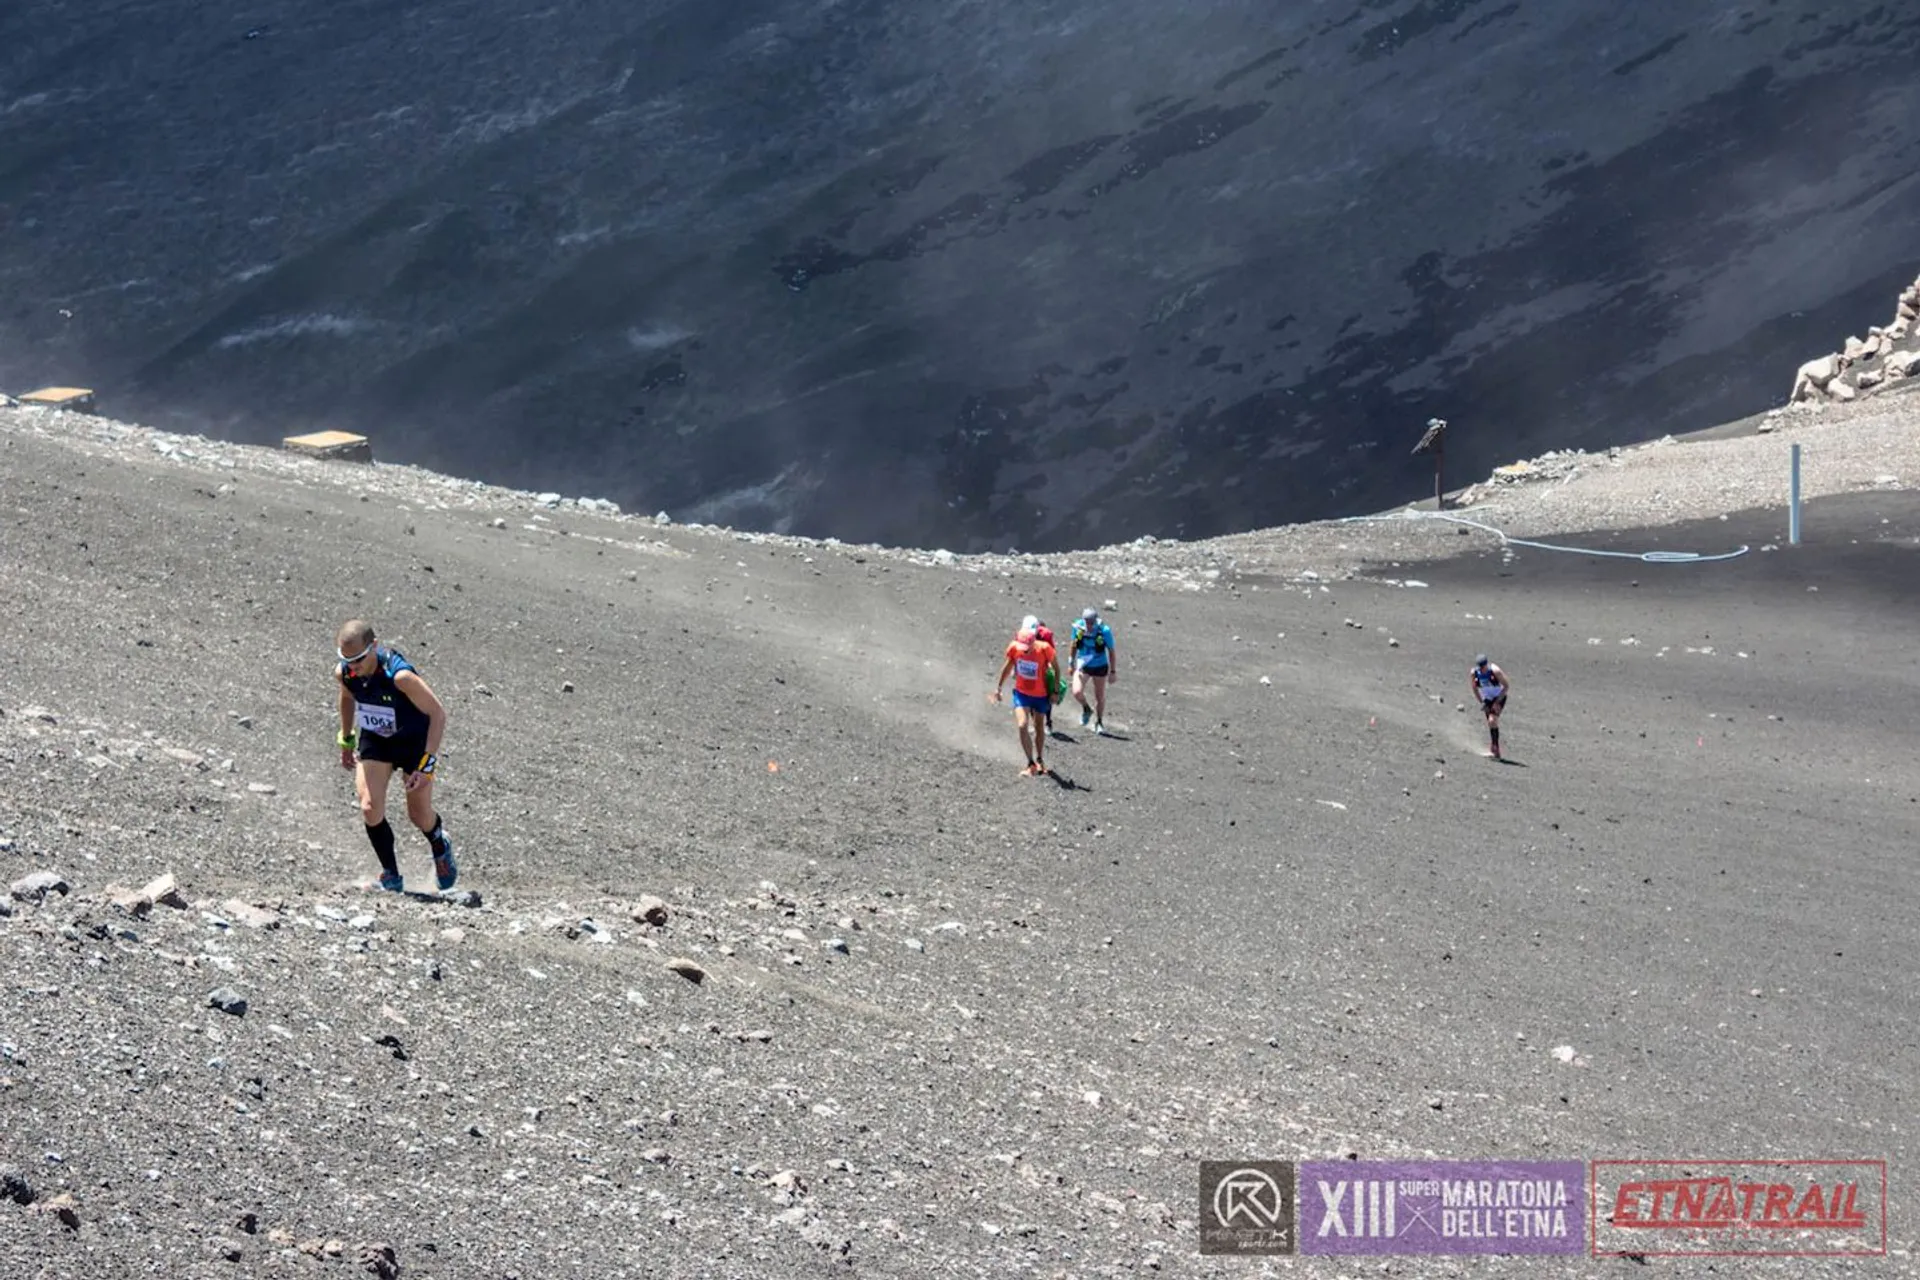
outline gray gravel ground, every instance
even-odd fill
[[[1920,789],[1911,758],[1920,501],[1873,476],[1920,477],[1910,413],[1897,396],[1742,439],[1649,446],[1543,495],[1503,490],[1503,527],[1604,549],[1754,550],[1727,563],[1667,564],[1510,548],[1427,524],[1326,526],[1066,557],[957,559],[657,524],[393,468],[318,463],[72,416],[0,411],[0,586],[8,603],[0,684],[0,871],[58,871],[71,890],[0,917],[0,1152],[34,1202],[0,1201],[0,1275],[380,1274],[413,1276],[1637,1275],[1623,1259],[1207,1259],[1196,1252],[1199,1159],[1812,1157],[1889,1159],[1892,1259],[1656,1260],[1671,1275],[1911,1274],[1910,1120],[1919,1071],[1908,898]],[[369,892],[374,865],[332,748],[331,635],[357,613],[415,660],[451,709],[440,800],[473,900]],[[1030,608],[1057,622],[1107,599],[1122,655],[1110,740],[1061,724],[1056,782],[1023,780],[1007,714],[984,701],[1006,632]],[[1484,732],[1459,706],[1476,649],[1513,673],[1508,767],[1481,758]],[[1789,437],[1809,443],[1809,543],[1787,550],[1778,511],[1747,511]],[[186,906],[123,912],[111,895],[170,871]],[[411,887],[431,886],[423,841],[401,831]],[[635,918],[644,894],[668,904],[665,925]],[[209,1005],[221,987],[247,1001],[240,1016]]]

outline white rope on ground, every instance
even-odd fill
[[[1735,551],[1710,555],[1693,552],[1655,550],[1643,552],[1629,552],[1558,545],[1512,537],[1496,526],[1443,513],[1412,510],[1392,515],[1344,517],[1339,522],[1382,522],[1406,519],[1440,520],[1486,531],[1498,537],[1503,545],[1519,546],[1548,551],[1637,560],[1650,563],[1704,563],[1730,560],[1745,554],[1751,549],[1745,544]]]

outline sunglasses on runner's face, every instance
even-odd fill
[[[337,650],[336,651],[341,660],[349,665],[356,665],[368,656],[374,651],[375,645],[369,645],[358,654],[351,656],[346,655],[343,651]]]

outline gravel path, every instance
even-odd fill
[[[1497,527],[1513,537],[1536,539],[1605,531],[1649,529],[1751,510],[1779,511],[1779,541],[1786,541],[1790,444],[1803,445],[1802,501],[1835,494],[1920,487],[1920,393],[1905,391],[1849,405],[1796,406],[1714,430],[1591,455],[1551,455],[1533,465],[1545,478],[1506,483],[1485,480],[1453,496],[1462,516]],[[1329,576],[1400,562],[1429,560],[1497,544],[1493,535],[1440,521],[1416,520],[1405,523],[1320,523],[1260,530],[1199,544],[1193,550],[1231,564],[1240,574],[1294,574],[1310,568]],[[1707,555],[1734,548],[1705,543],[1694,550]]]

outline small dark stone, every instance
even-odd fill
[[[0,1165],[0,1197],[20,1205],[28,1205],[34,1200],[35,1194],[24,1173],[19,1167],[12,1165]]]
[[[378,1280],[397,1280],[401,1270],[396,1251],[390,1244],[379,1242],[365,1245],[360,1252],[359,1261],[362,1271],[373,1276]]]
[[[209,1006],[237,1017],[244,1017],[249,1007],[247,1000],[229,987],[221,987],[210,993],[208,1000]]]

